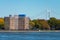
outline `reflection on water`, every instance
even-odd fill
[[[0,32],[0,40],[60,40],[60,32]]]

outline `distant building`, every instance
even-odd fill
[[[13,30],[17,30],[18,28],[18,15],[13,15],[15,16],[11,16],[10,19],[10,28],[8,29]]]
[[[25,28],[23,29],[29,29],[29,25],[30,27],[29,22],[29,18],[27,17],[25,17]]]
[[[9,15],[11,16],[7,17],[4,18],[5,24],[6,29],[13,30],[24,30],[29,29],[29,18],[24,15],[15,15],[13,16]],[[8,27],[8,28],[7,29],[7,27]]]
[[[19,20],[18,25],[19,27],[17,28],[22,29],[24,30],[25,29],[29,29],[29,18],[24,15],[19,15],[19,17],[18,22]]]
[[[17,28],[24,30],[25,26],[25,15],[19,15],[18,23],[19,21],[18,25],[19,27]]]
[[[4,17],[4,26],[6,30],[8,30],[10,26],[10,17]]]

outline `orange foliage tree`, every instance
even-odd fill
[[[3,29],[4,27],[4,19],[2,18],[0,18],[0,29]]]

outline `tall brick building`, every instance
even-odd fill
[[[22,30],[29,29],[29,19],[30,18],[26,17],[27,16],[22,14],[20,15],[16,15],[12,16],[10,15],[9,17],[5,17],[4,19],[5,23],[5,29],[14,30]]]

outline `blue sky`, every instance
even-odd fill
[[[55,18],[60,19],[60,0],[0,0],[0,17],[8,16],[9,14],[13,15],[17,14],[15,15],[24,14],[25,14],[32,19],[39,19],[37,18],[42,19],[47,19],[48,18],[48,14],[47,10],[51,11],[50,12],[50,17],[57,17]]]

